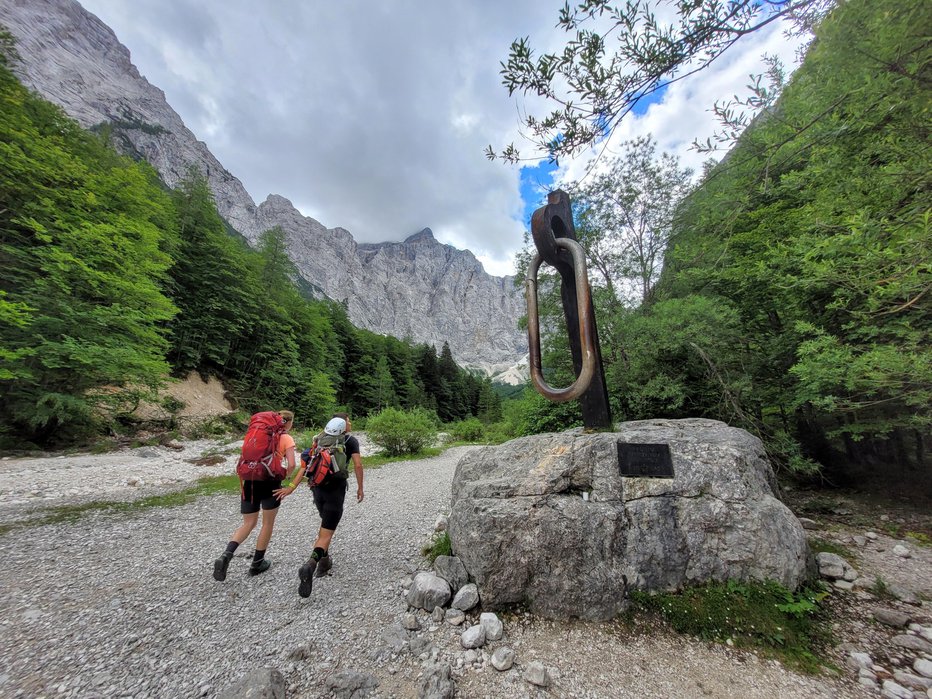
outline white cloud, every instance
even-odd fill
[[[135,64],[166,96],[188,125],[259,202],[270,193],[281,194],[328,227],[344,226],[361,242],[400,240],[428,226],[441,241],[472,250],[491,273],[512,273],[512,254],[521,246],[523,230],[518,168],[486,161],[483,149],[519,141],[520,115],[527,109],[539,114],[537,97],[511,99],[501,84],[500,67],[514,38],[530,35],[532,46],[556,50],[567,37],[554,28],[561,1],[543,4],[536,0],[460,3],[410,0],[382,3],[351,0],[335,3],[312,3],[295,0],[261,3],[242,0],[209,3],[193,0],[82,0],[85,7],[105,21],[131,50]],[[711,133],[711,117],[703,110],[742,87],[761,52],[778,49],[782,39],[776,31],[765,40],[751,36],[743,53],[701,74],[699,80],[677,86],[643,118],[627,121],[614,137],[621,140],[651,130],[664,148],[678,153],[690,164],[702,161],[684,150],[693,138]],[[583,161],[564,166],[568,177],[579,172]]]

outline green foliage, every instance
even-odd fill
[[[645,275],[623,268],[621,284],[604,274],[618,247],[600,248],[619,191],[611,179],[579,188],[577,232],[585,243],[596,283],[593,292],[612,408],[616,419],[703,416],[743,427],[761,437],[772,460],[795,473],[810,474],[825,465],[831,475],[849,473],[861,462],[861,474],[898,467],[920,482],[928,472],[932,418],[932,178],[928,160],[928,113],[932,48],[920,28],[932,23],[932,7],[917,0],[853,0],[839,5],[822,22],[804,62],[775,103],[749,126],[725,161],[712,167],[676,211],[660,281],[638,307],[632,308],[612,286],[642,284]],[[551,385],[566,385],[572,378],[556,287],[545,274],[541,282],[541,321],[547,330],[543,362]],[[531,399],[522,400],[522,432],[568,428],[574,420],[564,409]],[[560,70],[578,65],[580,43]],[[707,5],[697,3],[679,9],[682,18]],[[510,72],[541,70],[519,61]]]
[[[444,531],[442,532],[436,532],[431,539],[422,549],[422,554],[428,561],[432,565],[438,556],[452,556],[452,543],[448,532]]]
[[[482,440],[485,435],[486,427],[478,418],[471,418],[469,419],[452,423],[446,426],[446,430],[454,440],[466,442],[477,442]]]
[[[58,108],[36,97],[23,88],[5,66],[0,66],[0,323],[0,354],[5,362],[0,377],[0,439],[9,442],[64,443],[92,431],[102,415],[99,406],[111,393],[93,390],[103,386],[155,387],[167,372],[164,324],[176,310],[164,292],[175,233],[171,203],[150,167],[118,156],[64,115]]]
[[[364,468],[379,468],[385,465],[405,461],[418,460],[435,457],[443,453],[444,448],[438,447],[424,447],[415,454],[403,454],[390,456],[383,453],[379,453],[367,456],[363,461]]]
[[[437,429],[435,417],[423,408],[416,408],[409,411],[403,411],[396,408],[387,408],[369,418],[367,426],[367,433],[374,443],[383,448],[388,455],[393,456],[405,454],[415,454],[435,441],[437,436]]]
[[[813,553],[826,552],[838,555],[853,563],[857,562],[858,557],[854,552],[843,546],[832,541],[819,538],[810,538],[808,542]]]
[[[929,223],[932,186],[927,160],[927,134],[915,125],[927,116],[929,99],[927,76],[932,57],[927,39],[916,29],[932,20],[927,3],[857,0],[839,6],[820,26],[816,42],[769,117],[754,122],[726,161],[714,168],[683,208],[661,284],[662,296],[680,298],[715,295],[735,309],[737,322],[722,328],[734,338],[734,350],[714,360],[742,368],[743,381],[754,389],[741,395],[742,411],[781,446],[789,462],[806,469],[814,452],[826,458],[831,440],[844,445],[847,461],[857,460],[856,441],[868,439],[867,453],[873,453],[883,438],[920,445],[932,422],[932,272]],[[925,450],[897,447],[896,462],[917,465]],[[792,453],[791,440],[801,440],[805,450]]]
[[[818,672],[822,667],[817,655],[820,645],[827,640],[827,622],[821,618],[819,604],[828,593],[821,590],[806,588],[794,593],[774,582],[760,583],[744,583],[730,580],[724,583],[714,583],[687,589],[677,594],[648,594],[636,590],[631,596],[634,608],[659,614],[678,632],[697,636],[703,639],[722,642],[730,639],[739,647],[758,648],[778,657],[792,667],[809,672]]]
[[[789,19],[800,33],[810,28],[832,4],[832,0],[802,0],[798,2],[757,2],[746,0],[724,3],[711,0],[665,3],[654,0],[628,0],[621,4],[606,0],[591,0],[565,4],[560,11],[557,25],[569,35],[563,49],[535,56],[528,37],[514,40],[507,61],[502,63],[503,83],[511,95],[517,92],[542,97],[554,106],[552,112],[542,115],[529,114],[522,120],[527,136],[537,148],[537,158],[549,156],[553,161],[582,152],[610,134],[627,114],[671,85],[702,70],[731,47],[740,36],[748,35],[782,18]],[[490,145],[486,156],[513,162],[522,159],[513,143],[497,154]]]
[[[0,441],[20,446],[66,444],[99,431],[106,416],[109,430],[124,431],[128,415],[141,398],[153,398],[154,391],[169,373],[183,377],[191,371],[220,377],[242,411],[292,408],[299,424],[323,424],[338,404],[360,417],[390,407],[434,410],[442,404],[446,419],[459,420],[476,416],[488,422],[499,418],[501,402],[489,383],[457,367],[447,346],[439,360],[435,348],[355,329],[341,304],[308,300],[300,291],[307,286],[288,257],[284,232],[277,228],[261,234],[254,250],[219,216],[205,177],[192,169],[174,192],[166,193],[152,169],[117,155],[107,144],[112,128],[101,128],[99,137],[84,131],[57,108],[25,91],[5,66],[15,55],[9,35],[0,32],[0,333]],[[156,134],[159,128],[139,122],[115,124]]]

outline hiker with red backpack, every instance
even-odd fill
[[[329,550],[333,535],[342,517],[346,492],[348,488],[348,463],[352,460],[357,486],[357,502],[363,502],[363,470],[358,439],[349,435],[351,423],[346,413],[336,413],[326,426],[323,432],[315,437],[314,446],[302,453],[301,460],[306,469],[308,481],[311,487],[315,505],[321,518],[321,523],[311,556],[299,569],[299,595],[305,598],[311,596],[312,578],[326,576],[333,565]]]
[[[288,410],[259,412],[252,416],[237,467],[237,473],[241,480],[241,512],[244,521],[234,532],[224,552],[214,563],[213,578],[218,581],[225,580],[229,564],[237,548],[250,534],[258,522],[260,509],[262,510],[262,521],[249,571],[250,576],[260,575],[271,566],[265,555],[273,531],[275,519],[282,499],[292,493],[304,474],[305,468],[302,463],[291,487],[282,488],[282,479],[296,468],[295,441],[287,432],[293,427],[294,413]]]

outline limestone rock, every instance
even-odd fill
[[[515,653],[511,648],[505,647],[500,647],[491,655],[491,663],[494,668],[499,671],[507,671],[513,666],[515,658]]]
[[[500,640],[503,635],[503,624],[496,614],[489,612],[483,612],[480,616],[480,624],[485,630],[485,636],[488,641],[493,641]]]
[[[478,605],[480,598],[477,586],[473,583],[469,583],[461,588],[455,596],[451,604],[452,608],[464,611],[469,611]]]
[[[237,683],[220,693],[220,699],[284,699],[286,695],[286,685],[284,677],[277,669],[269,668],[262,668],[253,671],[244,676]]]
[[[552,680],[548,669],[539,661],[534,661],[529,664],[524,676],[526,681],[536,686],[545,688],[551,685]]]
[[[453,699],[455,692],[455,686],[450,665],[446,663],[440,663],[431,665],[425,672],[418,689],[418,699]]]
[[[775,480],[760,441],[747,432],[709,419],[639,421],[621,424],[615,433],[585,434],[580,430],[522,438],[491,448],[472,451],[459,461],[454,479],[449,530],[454,549],[478,587],[484,608],[491,611],[526,602],[531,612],[555,618],[609,619],[626,609],[626,583],[643,590],[671,590],[712,580],[774,580],[794,589],[812,572],[806,535],[798,520],[774,495]],[[672,479],[621,477],[619,468],[617,443],[668,443],[676,476]],[[589,491],[588,502],[578,495]]]
[[[329,676],[324,683],[329,693],[328,695],[337,699],[362,699],[372,694],[380,683],[375,676],[369,673],[350,670],[344,670]]]
[[[468,583],[468,574],[462,562],[458,557],[441,555],[436,558],[434,562],[434,566],[435,572],[449,583],[454,594]]]
[[[449,601],[451,593],[449,584],[442,578],[430,572],[420,572],[415,577],[406,597],[407,601],[410,606],[422,609],[426,611],[431,611],[438,606],[443,606]]]
[[[899,627],[906,627],[912,617],[908,614],[895,610],[883,608],[873,609],[873,616],[875,620],[882,624],[896,628]]]
[[[484,626],[479,625],[474,625],[462,633],[461,638],[461,644],[463,648],[470,649],[479,648],[485,645],[486,639]]]

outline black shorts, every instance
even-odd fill
[[[337,479],[333,483],[311,488],[314,501],[321,518],[321,527],[330,530],[335,530],[342,517],[344,508],[344,502],[348,486],[345,479]]]
[[[241,514],[247,514],[259,512],[260,508],[266,510],[274,510],[280,506],[280,501],[273,496],[273,491],[282,487],[280,480],[247,481],[242,481]]]

